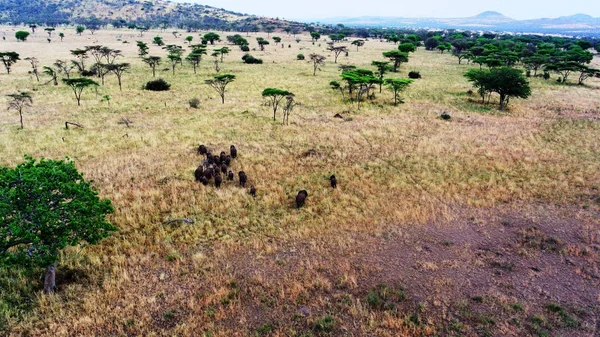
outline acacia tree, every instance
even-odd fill
[[[383,79],[386,73],[390,71],[393,71],[393,67],[389,65],[389,62],[377,61],[372,61],[372,65],[376,67],[377,68],[376,75],[380,82],[379,84],[380,94],[382,91],[382,87]]]
[[[118,229],[106,221],[106,216],[114,211],[109,199],[100,199],[98,194],[77,170],[73,162],[64,160],[60,161],[42,159],[38,161],[30,157],[25,157],[25,161],[14,168],[0,167],[0,216],[3,220],[0,224],[0,264],[7,265],[39,266],[46,268],[44,280],[44,293],[55,292],[55,273],[61,250],[68,246],[75,246],[82,242],[93,245]]]
[[[87,49],[76,49],[70,51],[72,55],[79,59],[79,61],[72,61],[74,65],[78,68],[80,72],[84,72],[85,70],[85,65],[84,60],[88,58],[89,58]]]
[[[0,52],[0,59],[3,63],[8,74],[10,74],[13,63],[14,65],[19,59],[20,61],[19,54],[15,52]]]
[[[202,55],[206,55],[207,54],[205,45],[195,45],[193,50],[192,51],[186,58],[187,61],[193,66],[194,74],[198,73],[196,71],[197,67],[201,61],[202,57]]]
[[[365,41],[361,39],[356,39],[358,40],[354,40],[351,44],[356,46],[357,48],[357,53],[359,49],[359,47],[360,47],[364,46],[365,42]]]
[[[346,46],[335,46],[332,44],[331,43],[327,49],[327,50],[332,51],[334,54],[334,63],[338,63],[337,62],[338,57],[343,51],[344,53],[348,51]]]
[[[284,90],[273,88],[265,88],[262,93],[262,97],[267,98],[273,110],[273,116],[274,122],[276,119],[276,113],[281,100],[289,95],[294,95],[291,92]]]
[[[235,75],[229,74],[221,74],[220,75],[216,75],[213,79],[205,80],[205,83],[209,85],[211,87],[216,91],[217,91],[220,96],[222,100],[223,105],[224,104],[224,100],[226,88],[227,85],[235,80]]]
[[[499,110],[503,110],[509,101],[510,97],[526,98],[530,96],[531,92],[528,80],[523,75],[521,70],[508,67],[500,67],[487,70],[477,70],[471,69],[464,75],[474,86],[479,88],[480,93],[484,98],[486,93],[497,93],[500,97]]]
[[[81,34],[85,31],[85,27],[80,25],[76,26],[76,33],[81,36]]]
[[[264,51],[264,46],[270,44],[269,41],[268,41],[261,37],[258,37],[256,38],[259,45],[261,51]]]
[[[59,36],[61,40],[62,43],[65,36],[63,32],[61,32],[60,31]]]
[[[157,56],[150,56],[149,57],[145,57],[142,61],[148,65],[152,70],[153,77],[155,77],[155,70],[158,65],[160,65],[161,61],[161,57]]]
[[[410,83],[412,83],[412,79],[405,79],[389,78],[384,81],[386,86],[387,86],[393,91],[394,95],[394,105],[397,105],[398,102],[403,103],[402,99],[398,100],[398,93],[402,91],[407,88]]]
[[[414,52],[416,51],[416,47],[413,43],[407,42],[405,43],[403,43],[398,46],[398,50],[405,53]]]
[[[6,95],[13,99],[8,102],[8,110],[15,110],[19,113],[20,117],[20,121],[21,129],[25,128],[24,127],[23,122],[23,116],[22,112],[25,107],[29,107],[33,103],[31,95],[27,92],[20,92],[22,93]]]
[[[112,72],[115,74],[118,80],[119,88],[121,92],[122,90],[122,74],[129,70],[131,66],[130,65],[129,63],[119,63],[117,64],[108,64],[104,65],[107,71]]]
[[[220,54],[221,62],[223,62],[223,59],[224,55],[229,53],[230,51],[231,50],[227,47],[222,47],[222,48],[214,50],[214,53],[218,53],[219,56]]]
[[[36,78],[39,83],[39,77],[38,70],[39,60],[35,57],[28,57],[24,59],[28,61],[29,61],[31,65],[32,69],[31,73],[33,73],[36,77]]]
[[[313,43],[317,41],[321,38],[321,34],[317,32],[311,32],[310,35]]]
[[[55,31],[55,28],[50,27],[43,29],[48,33],[48,37],[50,38],[53,31]]]
[[[91,86],[96,86],[100,85],[96,82],[90,79],[86,78],[74,78],[70,79],[62,79],[63,83],[72,88],[76,98],[78,106],[80,106],[81,95],[83,90],[88,87]]]
[[[383,56],[389,59],[393,62],[393,72],[397,72],[400,65],[402,63],[408,62],[408,53],[402,52],[398,50],[392,50],[387,52],[383,52]]]
[[[324,62],[326,58],[325,56],[313,53],[309,55],[310,60],[309,63],[313,63],[313,75],[316,76],[316,72],[319,66],[324,64]]]
[[[214,42],[220,40],[220,36],[217,34],[213,32],[211,32],[204,34],[203,39],[208,42],[212,45],[214,45]]]
[[[286,97],[286,101],[283,106],[283,124],[288,125],[289,125],[289,116],[294,108],[298,103],[294,100],[294,96],[295,95],[291,94],[287,96]]]
[[[56,87],[58,84],[58,71],[48,66],[43,66],[43,73],[51,77],[51,80],[45,83],[46,84],[53,82]]]
[[[183,53],[183,49],[181,46],[173,45],[168,45],[162,49],[167,49],[168,53],[167,57],[171,63],[171,64],[173,75],[175,74],[175,69],[177,64],[181,64],[182,63],[182,59],[181,57]]]
[[[74,67],[74,65],[62,60],[55,60],[57,61],[53,64],[60,70],[64,73],[67,78],[70,78],[70,73]]]
[[[277,45],[281,42],[281,38],[277,36],[275,36],[271,39],[273,39],[276,45]]]
[[[138,48],[138,56],[141,58],[149,54],[148,53],[149,48],[145,42],[141,41],[136,41],[136,44]]]

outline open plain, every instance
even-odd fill
[[[101,30],[76,36],[74,27],[56,28],[66,34],[63,42],[39,30],[24,42],[15,42],[13,27],[0,27],[0,51],[15,51],[22,57],[10,74],[0,73],[0,106],[6,106],[8,94],[30,91],[34,104],[24,111],[24,130],[15,111],[0,109],[0,166],[15,166],[25,155],[57,159],[70,157],[103,197],[111,199],[116,212],[108,218],[119,230],[96,246],[69,248],[62,253],[57,272],[57,293],[42,295],[42,272],[16,268],[0,270],[0,334],[14,336],[564,336],[599,336],[600,324],[600,78],[590,78],[583,86],[558,84],[554,79],[530,78],[531,98],[511,100],[507,111],[497,111],[497,99],[483,106],[462,74],[479,65],[461,64],[450,54],[418,49],[393,77],[406,77],[409,70],[419,71],[423,78],[414,81],[401,95],[405,103],[394,107],[392,93],[385,88],[358,108],[329,87],[329,81],[340,80],[340,64],[372,69],[371,61],[383,61],[382,52],[398,47],[375,38],[339,57],[336,65],[324,41],[311,42],[310,36],[273,32],[283,40],[260,51],[254,37],[269,38],[266,33],[239,33],[250,41],[251,55],[263,59],[264,64],[243,64],[243,53],[235,45],[220,64],[220,73],[233,73],[237,79],[226,87],[225,102],[204,81],[216,75],[211,49],[227,46],[225,37],[233,32],[217,32],[223,41],[209,47],[195,75],[189,63],[172,70],[164,61],[155,74],[172,84],[171,91],[155,92],[141,90],[153,75],[137,55],[136,40],[148,42],[151,54],[165,58],[166,52],[150,42],[155,35],[186,48],[184,37],[207,32],[172,34],[172,30],[162,31]],[[41,66],[73,58],[69,50],[100,44],[124,51],[119,61],[132,63],[131,71],[123,75],[123,88],[120,92],[115,75],[107,75],[104,86],[85,90],[79,108],[70,88],[61,83],[56,87],[42,75],[38,83],[24,57],[38,57]],[[240,153],[232,165],[235,172],[243,170],[257,190],[255,199],[235,182],[225,182],[220,189],[194,182],[194,171],[202,159],[195,151],[200,143],[218,153],[234,143]],[[260,93],[269,87],[292,91],[299,105],[291,112],[289,125],[283,125],[279,111],[276,122]],[[298,53],[329,56],[313,77],[312,64],[295,59]],[[309,191],[304,207],[296,210],[293,198],[300,189]],[[338,189],[330,188],[329,175],[337,176]],[[192,98],[200,99],[198,109],[188,105]],[[451,114],[451,120],[440,119],[442,111]],[[66,120],[83,126],[65,128]],[[597,54],[591,64],[598,68],[600,61]]]

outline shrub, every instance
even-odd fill
[[[154,91],[166,91],[170,89],[171,84],[170,84],[160,77],[159,79],[154,80],[147,82],[145,86],[144,85],[144,89]]]
[[[196,98],[193,98],[189,100],[189,103],[190,107],[194,108],[198,108],[199,106],[200,100]]]
[[[249,54],[245,54],[242,58],[243,62],[247,64],[262,64],[264,60],[256,58]]]
[[[420,73],[417,71],[410,71],[408,75],[410,77],[408,78],[415,79],[420,79],[421,77]]]
[[[449,113],[445,112],[444,112],[439,116],[444,120],[449,120],[451,119],[451,115]]]
[[[305,58],[304,54],[298,54],[297,56],[297,60],[305,60]]]
[[[250,49],[248,45],[241,45],[240,48],[242,51],[246,52],[250,51]]]

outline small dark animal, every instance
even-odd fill
[[[197,150],[198,154],[203,155],[207,154],[208,150],[206,146],[204,145],[199,145],[198,149]]]
[[[226,154],[223,150],[222,152],[221,150],[220,157],[221,162],[224,162],[226,158]]]
[[[337,180],[335,176],[336,175],[331,175],[329,179],[331,184],[332,189],[337,187]]]
[[[247,176],[244,171],[240,171],[239,173],[240,185],[244,188],[247,181]]]
[[[225,164],[228,166],[230,166],[231,160],[231,156],[229,155],[228,154],[225,158]]]
[[[250,189],[250,192],[249,192],[252,197],[256,197],[256,188],[252,185]]]
[[[221,171],[223,174],[227,174],[227,169],[228,169],[227,165],[223,162],[221,165]]]
[[[223,179],[222,178],[219,172],[217,172],[215,176],[215,186],[216,188],[220,188],[220,186],[222,182]]]
[[[198,166],[194,173],[195,177],[195,181],[200,181],[202,176],[203,176],[203,166],[201,165],[199,166]]]
[[[209,165],[214,163],[214,157],[211,152],[209,152],[206,154],[207,162]]]
[[[221,160],[219,156],[213,156],[214,160],[214,162],[217,166],[218,167],[222,166],[221,165]]]
[[[209,165],[207,169],[204,172],[204,177],[206,177],[209,181],[214,175],[214,169],[212,165]]]
[[[236,158],[237,156],[237,150],[235,146],[233,145],[231,145],[230,148],[230,152],[231,158]]]
[[[233,181],[234,179],[234,173],[230,170],[228,173],[227,178],[228,176],[228,180]]]
[[[296,204],[297,208],[301,208],[303,206],[308,195],[307,191],[306,190],[303,190],[299,191],[296,197]]]
[[[209,182],[207,178],[205,177],[207,176],[205,176],[201,177],[201,180],[200,180],[203,185],[206,186],[210,183]]]

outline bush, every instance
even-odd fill
[[[196,98],[193,98],[189,100],[189,103],[190,107],[195,108],[197,109],[199,106],[200,100]]]
[[[447,112],[442,112],[442,115],[441,113],[440,118],[442,118],[444,120],[449,120],[451,119],[451,115]]]
[[[254,57],[249,54],[245,54],[242,58],[243,62],[247,64],[262,64],[263,62],[263,60]]]
[[[417,71],[410,71],[408,75],[410,77],[408,78],[415,79],[420,79],[421,77],[420,73]]]
[[[166,91],[170,89],[171,84],[170,84],[160,77],[159,79],[154,80],[147,82],[145,86],[144,87],[145,90],[158,91]]]
[[[298,54],[297,56],[297,60],[305,60],[305,58],[304,54]]]
[[[248,45],[241,45],[240,48],[242,51],[246,52],[250,51],[250,49]]]

